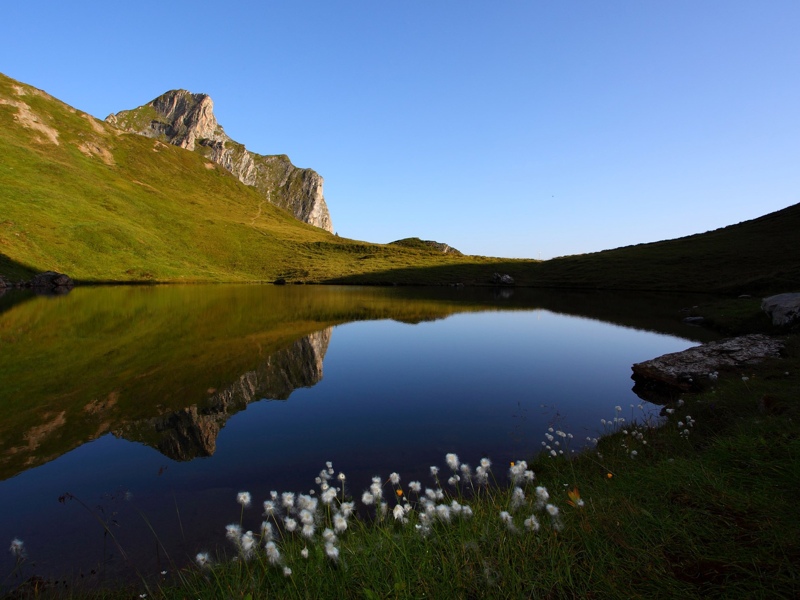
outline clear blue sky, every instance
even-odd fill
[[[287,153],[296,165],[316,169],[325,179],[325,195],[339,235],[381,243],[413,235],[446,242],[467,253],[497,256],[547,258],[683,236],[746,220],[800,202],[800,3],[796,0],[743,1],[731,0],[484,0],[154,1],[122,2],[31,0],[3,3],[0,25],[0,71],[98,117],[140,105],[168,90],[182,88],[211,95],[218,120],[232,138],[261,154]]]

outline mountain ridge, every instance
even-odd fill
[[[213,100],[207,94],[190,92],[186,90],[171,90],[140,107],[111,114],[104,121],[120,129],[156,139],[199,153],[232,173],[244,184],[255,188],[269,202],[287,210],[299,220],[333,233],[333,225],[323,192],[323,178],[313,170],[296,168],[286,155],[262,155],[248,151],[244,144],[235,141],[226,134],[213,113]]]

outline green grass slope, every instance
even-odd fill
[[[640,290],[674,292],[700,292],[724,294],[767,294],[788,291],[800,290],[800,245],[797,241],[800,228],[800,203],[759,218],[709,232],[676,239],[542,261],[501,259],[487,259],[480,265],[474,257],[444,265],[418,266],[407,265],[394,270],[334,278],[337,283],[365,283],[440,281],[473,284],[487,281],[487,267],[514,277],[516,285],[591,290]]]

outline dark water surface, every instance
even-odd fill
[[[429,481],[428,466],[443,465],[445,452],[454,452],[473,465],[484,455],[501,464],[536,453],[550,424],[575,434],[574,447],[601,431],[600,419],[614,417],[614,407],[642,403],[631,391],[630,364],[707,341],[708,332],[682,324],[680,308],[696,303],[698,298],[520,290],[237,286],[85,287],[59,298],[5,296],[0,304],[0,540],[23,539],[28,553],[25,575],[90,579],[102,583],[172,569],[166,555],[180,565],[199,551],[224,546],[224,525],[240,520],[236,492],[250,490],[255,504],[244,513],[244,527],[259,530],[262,503],[271,490],[307,492],[327,460],[346,473],[349,490],[358,498],[372,476],[398,471],[404,480]],[[13,557],[6,551],[0,560],[0,580],[14,569]]]

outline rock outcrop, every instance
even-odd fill
[[[779,326],[788,326],[800,321],[800,293],[784,293],[764,298],[760,307],[770,316],[774,325]]]
[[[698,391],[724,371],[733,371],[762,362],[767,359],[779,357],[785,345],[782,340],[761,334],[752,334],[708,343],[679,352],[667,354],[632,366],[632,379],[637,382],[634,391],[640,397],[652,401],[654,395],[670,395],[661,393],[671,390],[675,392]]]
[[[323,196],[323,178],[313,170],[296,168],[286,155],[264,156],[248,151],[245,146],[232,140],[218,123],[213,113],[213,101],[208,95],[191,93],[184,90],[173,90],[160,96],[144,106],[110,115],[106,118],[107,122],[121,129],[170,143],[189,150],[198,152],[230,172],[246,185],[256,188],[267,201],[287,210],[300,220],[330,232],[334,231],[329,211]]]
[[[229,418],[245,408],[249,403],[263,399],[286,400],[297,387],[311,387],[323,378],[323,361],[331,336],[332,328],[327,328],[295,341],[290,347],[273,354],[256,369],[245,373],[229,386],[211,393],[205,401],[171,413],[131,423],[113,433],[118,437],[142,442],[155,447],[166,456],[178,461],[185,461],[198,457],[214,455],[217,436]]]

